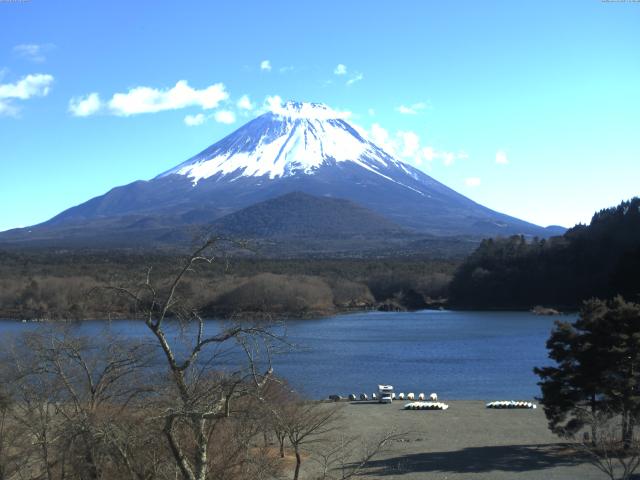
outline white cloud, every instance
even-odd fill
[[[233,124],[236,120],[236,116],[233,111],[225,110],[217,110],[214,114],[206,115],[202,113],[185,115],[184,120],[185,125],[190,126],[197,126],[201,125],[210,119],[214,119],[216,122],[226,124]]]
[[[370,116],[374,116],[375,114],[375,110],[372,108],[370,108],[368,109],[368,113]]]
[[[34,96],[45,96],[49,93],[50,87],[53,82],[54,78],[52,75],[44,74],[29,74],[17,82],[5,84],[0,84],[0,99],[28,99]]]
[[[263,60],[260,64],[260,69],[264,71],[271,71],[272,68],[269,60]]]
[[[41,63],[46,60],[45,53],[49,51],[54,48],[54,44],[21,44],[13,47],[13,52],[20,57],[24,58],[37,63]]]
[[[414,111],[408,107],[406,107],[403,105],[400,106],[395,109],[400,113],[405,114],[415,114],[418,113]]]
[[[12,105],[6,102],[2,102],[0,99],[0,116],[16,116],[18,113],[18,109]]]
[[[253,110],[254,106],[251,102],[249,96],[245,94],[239,99],[237,103],[237,107],[242,110],[245,110],[249,111]]]
[[[422,154],[426,161],[430,162],[434,160],[436,157],[436,153],[432,146],[428,146],[424,148],[423,147]]]
[[[396,135],[400,138],[403,148],[401,152],[401,156],[415,158],[419,154],[420,146],[420,139],[418,135],[414,132],[410,131],[405,132],[400,130]]]
[[[508,164],[509,162],[506,152],[502,150],[498,150],[496,153],[495,158],[495,163],[500,164]]]
[[[45,96],[50,92],[50,87],[54,80],[53,75],[43,74],[29,74],[18,81],[13,83],[0,84],[0,114],[5,115],[16,115],[19,109],[11,103],[14,99],[25,100],[38,96]]]
[[[347,67],[343,64],[338,64],[335,68],[334,70],[334,74],[337,75],[346,75],[347,73]]]
[[[128,116],[143,113],[153,113],[166,110],[173,110],[193,106],[198,106],[205,110],[215,108],[229,96],[221,82],[200,90],[194,89],[189,86],[186,80],[179,80],[173,88],[161,90],[149,87],[135,87],[124,93],[115,93],[109,102],[109,108],[114,115]]]
[[[370,137],[372,142],[383,149],[388,153],[393,156],[397,156],[396,146],[395,142],[391,139],[388,131],[377,123],[373,123],[371,127]]]
[[[290,65],[288,66],[284,66],[279,68],[278,71],[281,73],[286,73],[294,70],[295,68],[295,67]]]
[[[217,122],[226,124],[230,124],[234,123],[236,119],[235,115],[232,111],[226,110],[220,110],[220,111],[215,112],[214,117]]]
[[[453,164],[456,158],[454,153],[452,152],[441,152],[440,155],[443,160],[443,162],[445,166],[449,166]]]
[[[431,146],[428,146],[422,149],[422,154],[425,160],[429,162],[436,160],[441,160],[443,165],[448,167],[454,164],[458,160],[464,160],[469,158],[469,156],[466,152],[462,151],[455,152],[449,151],[440,151],[435,149]]]
[[[359,73],[358,73],[348,80],[347,79],[346,85],[349,86],[354,84],[355,83],[360,81],[364,78],[363,74]]]
[[[469,177],[464,179],[464,182],[466,186],[472,187],[476,187],[480,185],[481,183],[481,179],[477,177]]]
[[[196,126],[200,125],[204,123],[206,119],[205,115],[201,113],[199,113],[195,115],[186,115],[184,118],[184,123],[188,126]]]
[[[275,95],[271,96],[267,96],[264,103],[264,109],[273,113],[281,113],[282,105],[283,104],[282,99],[279,95]]]
[[[70,100],[69,105],[69,110],[74,116],[83,117],[92,115],[98,112],[103,106],[98,93],[92,93],[82,97],[75,97]]]
[[[455,161],[469,158],[468,154],[463,151],[454,152],[437,150],[432,146],[422,146],[420,136],[416,133],[412,131],[397,131],[393,136],[384,128],[375,122],[365,136],[388,153],[403,160],[412,162],[418,166],[438,160],[442,161],[443,165],[448,166],[452,165]]]
[[[427,104],[423,102],[418,102],[409,106],[401,105],[395,108],[400,114],[415,115],[426,108],[427,108]]]

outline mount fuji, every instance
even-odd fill
[[[397,159],[370,141],[336,112],[323,104],[289,102],[274,110],[259,116],[191,158],[148,181],[138,181],[119,187],[63,212],[46,222],[32,227],[0,233],[0,242],[77,246],[143,246],[176,244],[185,241],[185,231],[192,227],[206,227],[224,231],[233,224],[232,233],[280,237],[308,232],[310,221],[300,232],[296,232],[289,210],[295,211],[296,218],[314,218],[313,237],[338,235],[336,218],[342,211],[347,218],[361,218],[358,222],[348,221],[362,229],[350,228],[347,235],[361,237],[392,235],[466,236],[476,238],[488,236],[520,234],[545,237],[563,232],[556,228],[547,229],[489,209],[452,190],[419,170]],[[255,222],[269,224],[269,228],[256,230]],[[243,232],[243,221],[250,223]],[[252,208],[245,216],[241,210]]]

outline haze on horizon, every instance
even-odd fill
[[[538,2],[530,4],[417,2],[381,3],[361,2],[296,5],[255,3],[251,8],[202,2],[144,4],[64,2],[63,6],[34,1],[0,3],[0,200],[3,206],[0,230],[36,224],[116,186],[156,176],[201,151],[262,112],[277,109],[281,100],[317,101],[333,107],[393,155],[485,206],[540,225],[587,223],[594,212],[638,194],[640,103],[640,55],[640,4],[633,2]]]

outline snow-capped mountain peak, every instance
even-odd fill
[[[159,176],[163,177],[173,174],[187,176],[195,186],[202,180],[217,176],[226,178],[232,181],[241,177],[266,177],[272,179],[303,174],[312,175],[320,168],[343,162],[351,162],[371,172],[401,184],[389,170],[399,169],[401,174],[416,177],[413,169],[394,158],[366,139],[344,120],[345,114],[322,104],[291,101],[283,104],[272,105],[271,110],[246,124],[217,143],[183,163]]]
[[[294,119],[319,120],[344,119],[348,118],[351,113],[347,112],[337,111],[322,103],[306,102],[289,101],[283,104],[276,100],[271,102],[270,107],[271,113],[283,117]]]
[[[149,181],[138,181],[112,189],[103,195],[66,210],[39,227],[6,238],[22,238],[30,242],[39,240],[57,245],[59,239],[69,239],[72,245],[83,239],[91,246],[105,241],[139,247],[151,240],[163,245],[184,240],[186,231],[193,226],[206,226],[207,230],[218,220],[238,212],[237,216],[228,218],[227,229],[238,223],[252,228],[244,231],[251,238],[254,233],[284,235],[284,231],[293,238],[312,236],[314,247],[326,252],[324,242],[318,242],[314,232],[324,231],[327,222],[332,222],[332,235],[351,239],[339,247],[349,249],[361,241],[366,244],[369,232],[382,230],[371,229],[356,219],[360,215],[368,222],[383,224],[388,221],[415,234],[481,236],[519,234],[546,236],[550,233],[539,227],[491,210],[468,199],[417,169],[394,158],[348,123],[345,116],[321,104],[290,102],[283,104],[277,101],[269,110],[185,162]],[[383,250],[395,249],[397,238],[390,237]],[[417,241],[411,236],[406,239],[411,246]],[[340,199],[344,203],[327,202],[328,199]],[[346,210],[332,212],[327,209]],[[378,214],[386,220],[376,219]]]

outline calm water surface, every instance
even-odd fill
[[[540,394],[532,367],[550,364],[544,347],[555,317],[542,317],[523,312],[480,312],[420,311],[408,313],[390,313],[374,312],[343,315],[321,319],[288,321],[286,327],[288,340],[295,345],[295,350],[274,357],[275,373],[288,379],[293,386],[312,398],[324,398],[330,394],[369,393],[374,392],[379,382],[393,384],[398,392],[437,392],[441,399],[530,399]],[[137,338],[148,335],[143,324],[132,321],[111,322],[111,329],[123,336]],[[4,336],[27,329],[40,328],[36,325],[4,320],[0,325],[0,335]],[[75,326],[82,334],[103,335],[106,322],[90,321]],[[209,327],[219,329],[220,322],[212,320]],[[574,317],[562,316],[566,320],[573,321]]]

